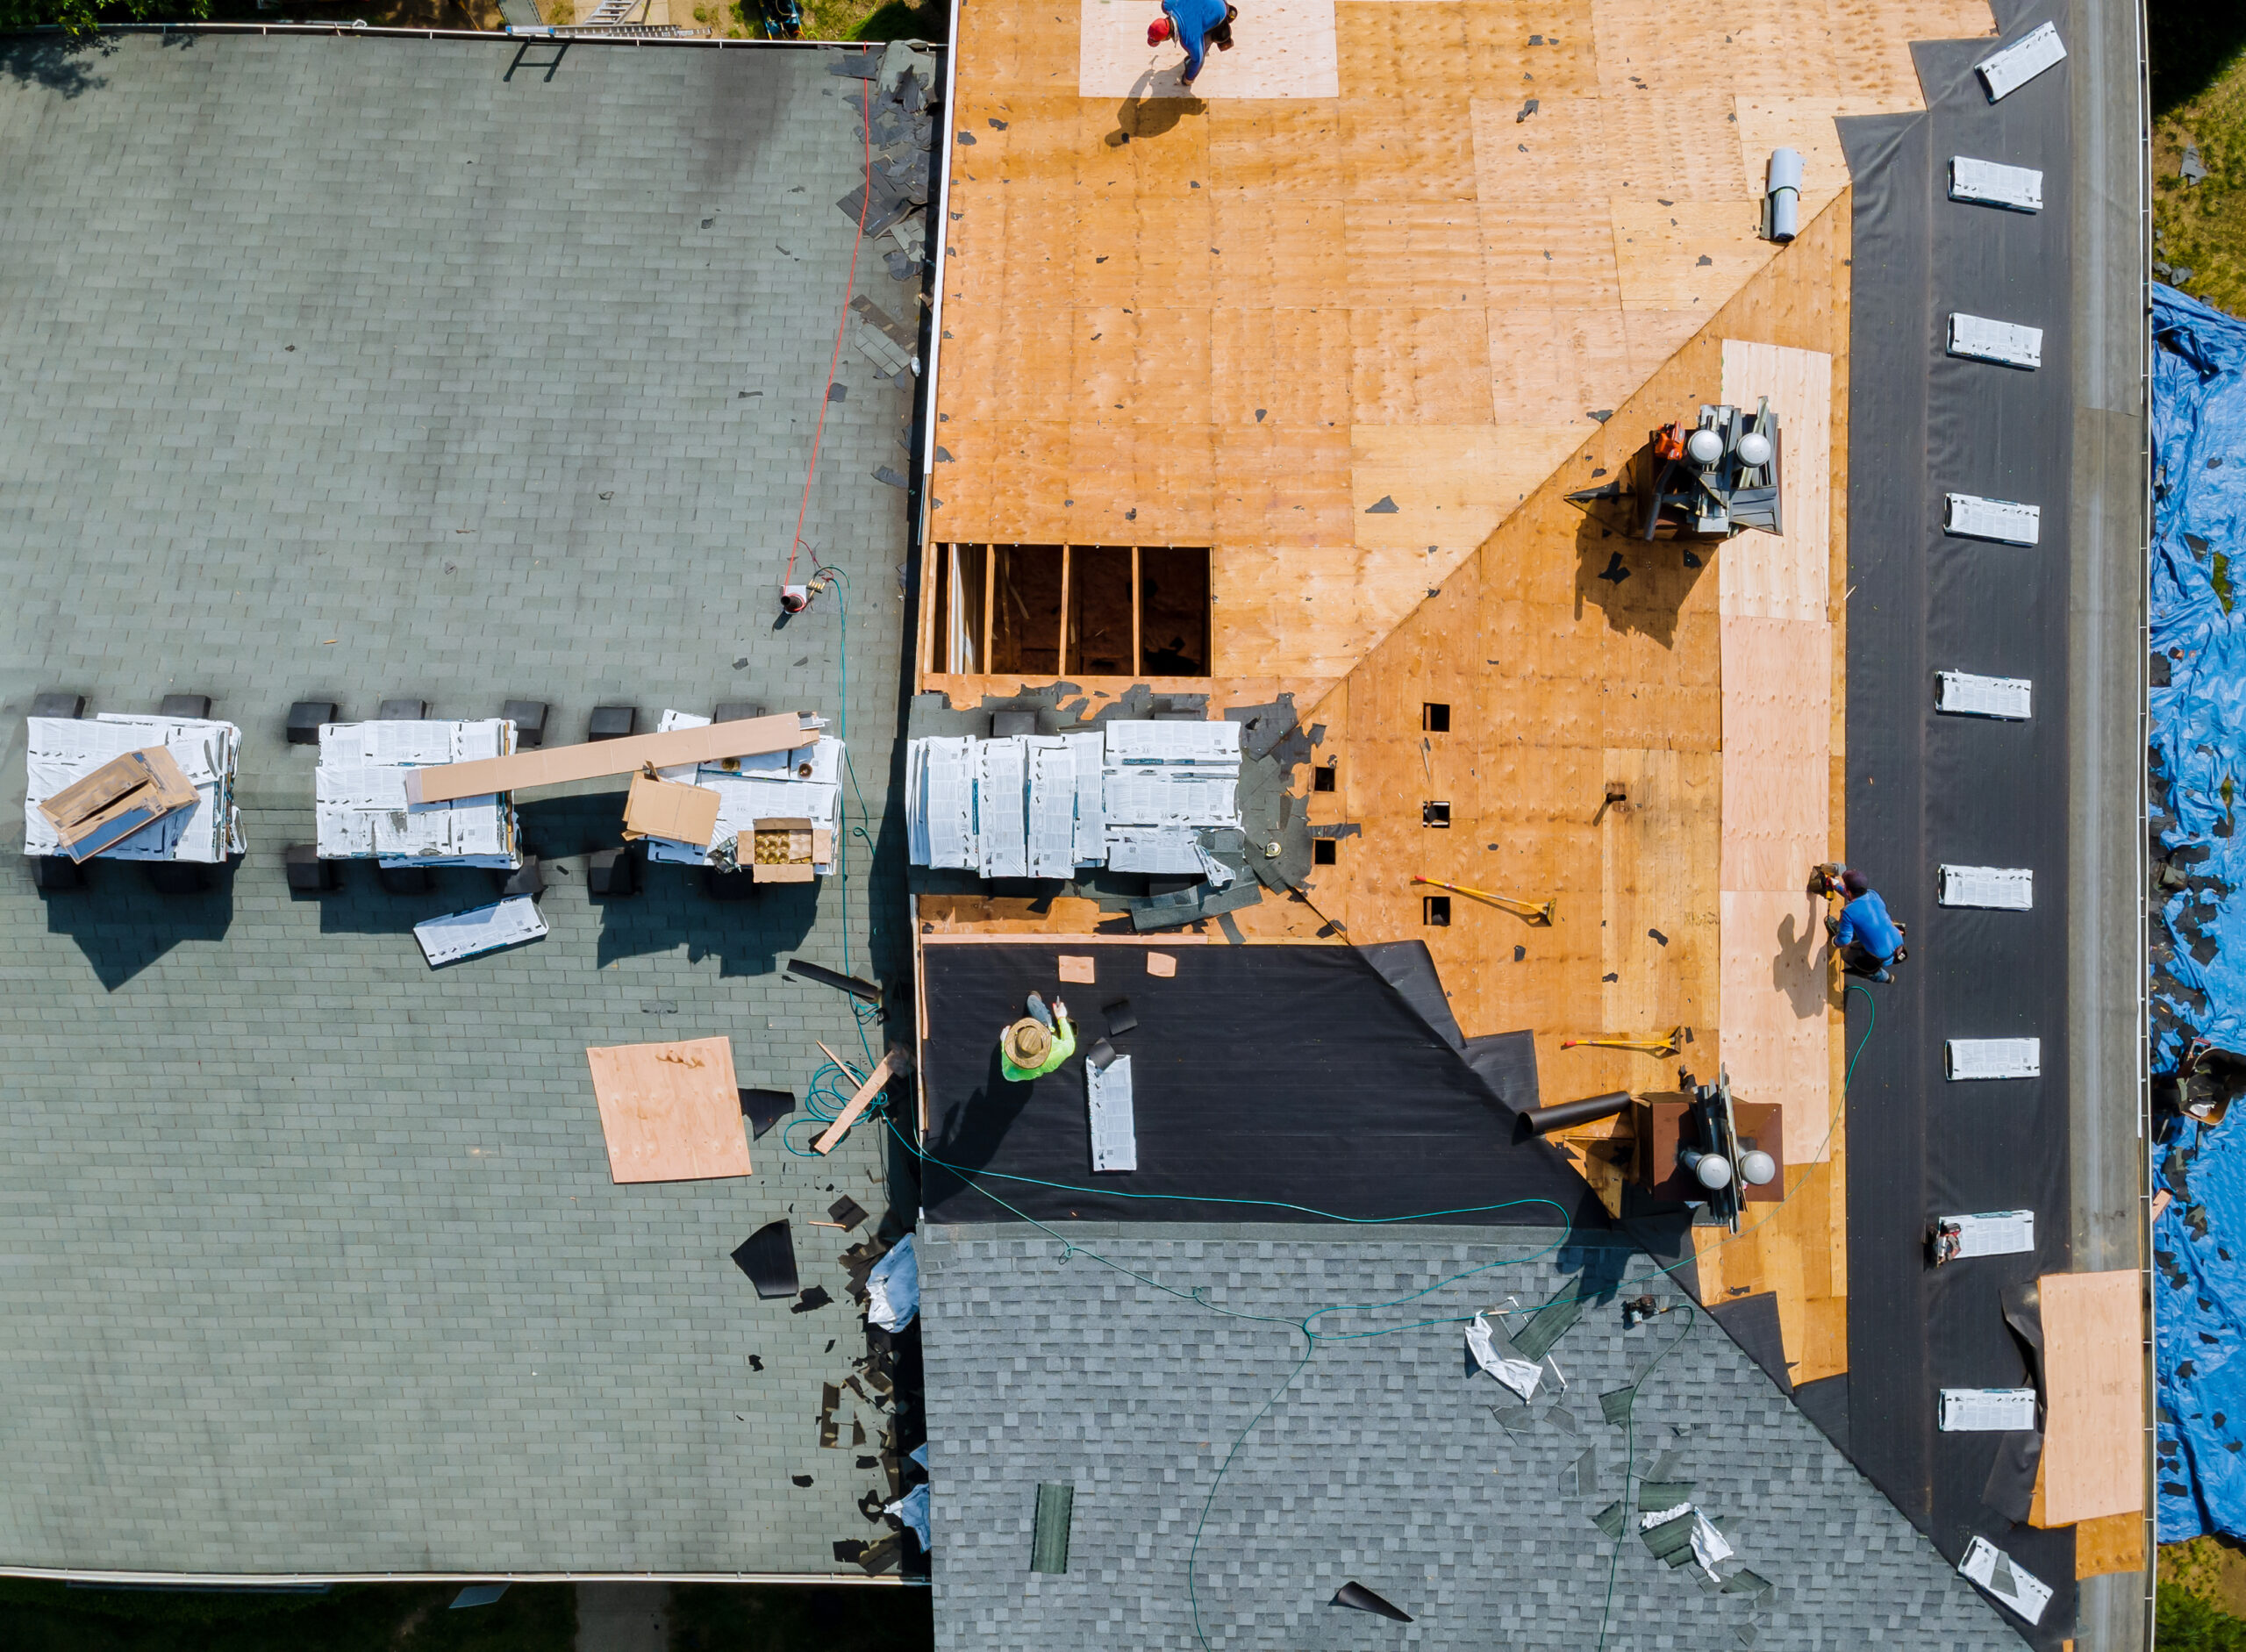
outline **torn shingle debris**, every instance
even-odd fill
[[[754,1137],[760,1138],[782,1119],[795,1111],[796,1100],[791,1091],[766,1088],[750,1088],[739,1091],[740,1103],[743,1115],[750,1121]]]
[[[798,1290],[798,1277],[788,1222],[783,1218],[761,1227],[732,1253],[732,1260],[753,1283],[761,1299],[793,1297]]]
[[[834,988],[872,1004],[878,1005],[883,1001],[883,989],[876,983],[840,972],[800,958],[790,957],[784,968],[787,975]]]
[[[1378,1615],[1398,1622],[1411,1623],[1415,1620],[1377,1593],[1354,1581],[1344,1583],[1333,1598],[1332,1604]]]

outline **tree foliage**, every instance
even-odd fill
[[[97,33],[104,24],[196,21],[209,18],[211,0],[0,0],[0,31],[14,32],[55,25],[75,39],[86,39]]]

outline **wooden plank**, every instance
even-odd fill
[[[752,1169],[728,1037],[589,1048],[586,1053],[614,1181],[619,1184],[707,1179],[748,1176]]]
[[[2143,1383],[2144,1313],[2142,1276],[2131,1269],[2101,1273],[2048,1275],[2038,1281],[2045,1351],[2046,1423],[2043,1463],[2045,1523],[2057,1525],[2142,1510],[2146,1399]]]
[[[813,1142],[813,1150],[822,1155],[829,1154],[855,1124],[889,1081],[896,1069],[896,1053],[885,1053],[832,1123]]]
[[[647,766],[662,769],[785,751],[812,742],[819,735],[804,728],[798,714],[790,712],[687,729],[518,752],[509,756],[416,768],[407,770],[406,787],[409,802],[426,804],[634,773]]]

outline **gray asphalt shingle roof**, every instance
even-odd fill
[[[1710,1320],[1694,1310],[1624,1331],[1617,1300],[1592,1305],[1551,1351],[1567,1389],[1527,1407],[1469,1362],[1457,1316],[1513,1300],[1534,1308],[1581,1274],[1626,1265],[1627,1294],[1687,1300],[1635,1249],[1568,1246],[1561,1231],[1284,1228],[1146,1224],[925,1227],[920,1234],[939,1644],[943,1652],[1080,1646],[1195,1646],[1188,1560],[1208,1501],[1192,1582],[1208,1646],[1337,1648],[1370,1645],[1593,1648],[1614,1566],[1608,1652],[1671,1648],[2016,1649],[2016,1634]],[[1615,1548],[1591,1518],[1620,1498],[1634,1512],[1646,1477],[1692,1484],[1691,1499],[1727,1521],[1735,1563],[1774,1585],[1767,1599],[1661,1563],[1634,1534]],[[1039,1576],[1027,1570],[1037,1484],[1075,1486],[1069,1572]],[[1416,1617],[1408,1627],[1328,1604],[1353,1579]],[[1395,1307],[1318,1318],[1323,1339],[1306,1364],[1298,1322],[1326,1305],[1387,1302]],[[1604,1420],[1599,1398],[1642,1377],[1631,1434]],[[1517,1260],[1398,1302],[1499,1258]]]
[[[833,1540],[873,1535],[854,1505],[882,1477],[815,1444],[819,1390],[865,1348],[829,1231],[795,1227],[805,1277],[838,1299],[815,1312],[757,1299],[726,1254],[772,1216],[819,1217],[840,1191],[881,1209],[882,1144],[866,1129],[817,1165],[759,1141],[752,1180],[614,1188],[582,1053],[588,1044],[730,1033],[742,1083],[803,1087],[826,1042],[858,1048],[848,999],[775,972],[790,953],[845,963],[841,884],[713,905],[680,874],[607,907],[588,899],[578,861],[548,884],[546,941],[433,974],[405,931],[415,919],[491,899],[488,876],[444,872],[428,898],[386,897],[362,864],[325,900],[290,898],[279,852],[311,838],[311,754],[281,737],[291,700],[425,696],[442,716],[494,716],[510,697],[552,701],[551,740],[577,740],[596,703],[706,712],[728,698],[841,715],[842,606],[832,596],[783,629],[773,599],[821,405],[826,439],[806,536],[847,571],[852,767],[878,832],[896,729],[905,497],[869,473],[902,468],[910,397],[845,347],[842,402],[822,399],[855,226],[833,204],[861,179],[855,81],[828,75],[826,53],[571,48],[550,79],[508,42],[135,35],[76,54],[16,43],[0,58],[0,767],[23,795],[23,713],[35,690],[81,690],[95,710],[150,710],[167,690],[206,692],[246,733],[240,791],[250,854],[227,890],[159,898],[130,866],[100,865],[89,890],[41,899],[19,870],[0,880],[0,1564],[229,1573],[457,1570],[834,1570]],[[531,846],[562,856],[614,839],[614,802],[525,801]],[[868,973],[868,911],[898,909],[902,883],[851,842],[848,963]],[[909,321],[914,294],[868,254],[857,289]]]

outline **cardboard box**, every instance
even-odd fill
[[[789,750],[817,739],[817,730],[805,730],[800,715],[789,712],[722,724],[712,724],[655,733],[518,752],[506,756],[415,768],[408,773],[405,783],[408,802],[421,805],[638,772],[645,767],[666,769]]]
[[[64,851],[75,863],[85,860],[179,809],[192,807],[199,797],[170,752],[160,746],[126,752],[38,805],[55,829]]]
[[[809,818],[767,818],[755,820],[750,835],[752,852],[739,858],[750,869],[753,883],[803,883],[814,881],[816,865],[832,863],[833,833],[815,827]]]
[[[715,833],[721,799],[715,790],[690,784],[663,781],[645,774],[634,777],[627,795],[623,819],[626,840],[653,836],[707,849]]]

